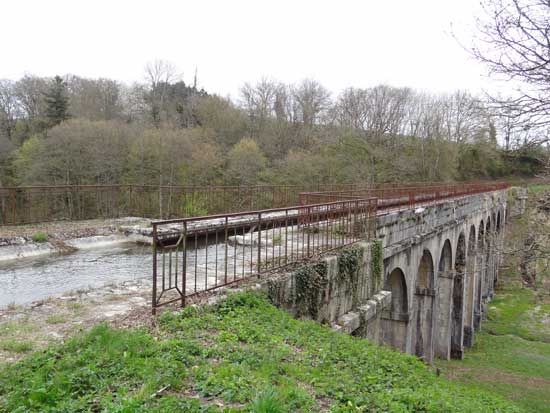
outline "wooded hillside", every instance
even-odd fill
[[[145,67],[147,82],[127,85],[108,79],[90,79],[69,75],[52,79],[27,75],[17,81],[0,80],[0,185],[73,184],[108,184],[112,183],[208,185],[213,184],[243,185],[265,183],[303,184],[314,183],[428,181],[498,178],[514,175],[531,176],[541,171],[546,162],[546,150],[529,144],[528,138],[536,132],[515,129],[505,119],[490,111],[482,100],[464,91],[441,95],[382,85],[367,89],[349,88],[335,97],[316,80],[306,79],[294,86],[267,79],[254,84],[245,83],[236,102],[201,89],[196,84],[186,84],[171,64],[156,60]]]

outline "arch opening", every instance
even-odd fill
[[[452,320],[451,337],[451,358],[459,359],[463,358],[463,339],[464,317],[464,294],[466,262],[466,246],[464,234],[462,232],[459,236],[455,256],[455,275],[453,280],[452,295],[452,309],[451,316]]]
[[[465,290],[466,294],[465,303],[464,325],[463,342],[464,346],[469,347],[473,346],[474,330],[474,320],[476,288],[476,245],[477,241],[476,237],[475,226],[471,225],[468,240],[468,245],[466,261],[465,282]]]
[[[453,273],[452,266],[452,250],[450,240],[447,239],[444,243],[441,252],[438,265],[437,282],[437,293],[436,297],[437,305],[436,327],[434,332],[435,340],[435,353],[439,358],[448,359],[450,356],[450,328],[451,306],[451,294]]]
[[[406,351],[407,335],[407,330],[409,318],[408,309],[407,287],[404,272],[399,268],[395,268],[388,276],[385,283],[385,290],[391,291],[391,302],[390,307],[383,317],[383,331],[384,343],[404,352]]]
[[[424,250],[419,265],[416,278],[413,310],[413,322],[412,326],[413,350],[414,354],[421,358],[430,362],[433,358],[433,325],[434,299],[435,293],[434,288],[434,268],[432,255],[428,250]]]
[[[482,310],[482,293],[484,285],[483,282],[484,256],[483,252],[484,250],[485,232],[485,228],[483,220],[481,220],[479,227],[477,239],[476,268],[476,290],[475,294],[474,317],[474,329],[478,331],[481,326]]]

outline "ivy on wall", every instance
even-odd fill
[[[322,293],[328,283],[326,262],[322,261],[313,265],[307,265],[297,269],[295,272],[295,280],[296,284],[295,293],[295,299],[297,314],[299,316],[309,316],[313,319],[317,319],[322,299]]]
[[[359,275],[363,260],[363,249],[359,246],[355,245],[348,248],[344,249],[338,257],[338,281],[345,286],[352,295],[352,305],[354,308],[358,305],[359,293]]]
[[[370,263],[371,275],[374,281],[375,290],[379,290],[382,279],[383,259],[383,252],[382,241],[378,240],[374,240],[371,244],[371,259]]]

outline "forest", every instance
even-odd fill
[[[255,83],[244,83],[237,98],[232,100],[199,87],[196,74],[193,83],[186,83],[171,62],[156,59],[144,67],[144,81],[129,85],[110,79],[93,79],[70,75],[45,78],[28,74],[18,80],[0,80],[0,186],[86,184],[221,185],[352,183],[374,183],[412,181],[452,181],[530,177],[544,172],[548,157],[537,131],[517,124],[483,98],[462,90],[444,94],[427,93],[409,88],[380,85],[368,88],[349,88],[336,95],[312,78],[290,85],[266,77]]]

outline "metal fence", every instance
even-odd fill
[[[301,203],[300,192],[310,192],[309,198],[315,202],[325,202],[342,199],[342,194],[362,198],[370,191],[376,197],[390,189],[402,189],[409,188],[415,192],[420,188],[434,187],[433,183],[414,183],[400,184],[398,188],[394,184],[334,184],[288,185],[226,186],[166,186],[144,185],[75,185],[8,187],[0,188],[0,225],[12,225],[64,220],[77,220],[101,218],[116,218],[124,216],[137,216],[149,218],[166,219],[207,215],[292,206]],[[315,201],[313,193],[323,194],[316,197],[320,201]]]
[[[152,301],[153,313],[158,307],[178,301],[184,307],[187,299],[198,294],[226,286],[250,277],[257,276],[306,260],[316,257],[325,252],[368,239],[374,230],[376,216],[393,211],[437,203],[448,199],[504,189],[510,185],[505,183],[444,185],[422,187],[390,188],[300,193],[300,206],[227,214],[159,221],[153,223],[153,292]]]
[[[254,276],[258,276],[313,257],[328,251],[368,238],[372,229],[371,222],[376,213],[376,199],[361,199],[248,212],[153,222],[153,311],[160,306],[177,301],[185,306],[186,298]]]
[[[301,205],[306,205],[312,203],[329,202],[367,198],[375,198],[378,200],[377,205],[378,212],[389,211],[400,209],[408,209],[432,203],[451,198],[457,198],[474,194],[499,190],[508,188],[510,184],[503,182],[495,183],[450,184],[440,185],[416,186],[396,188],[381,188],[359,189],[336,191],[310,192],[302,192],[299,197]]]
[[[343,190],[360,189],[361,185],[345,184],[332,185],[305,185],[301,186],[283,185],[237,186],[165,186],[143,185],[72,185],[50,186],[14,187],[0,188],[0,225],[10,225],[65,220],[77,220],[101,218],[115,218],[123,216],[136,216],[161,219],[177,217],[187,217],[282,207],[298,204],[299,193],[304,191],[335,190]]]

